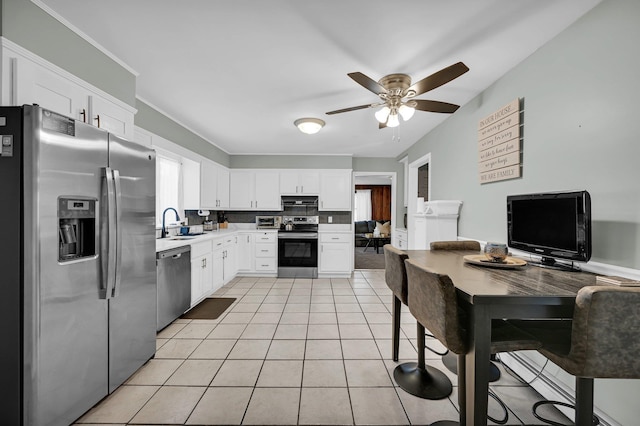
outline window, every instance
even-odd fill
[[[181,163],[179,159],[171,156],[171,154],[158,151],[156,158],[156,226],[161,228],[163,218],[162,216],[165,209],[169,207],[175,208],[178,212],[182,212],[181,193]],[[175,222],[175,215],[172,211],[167,214],[167,223]]]
[[[371,190],[356,190],[355,194],[354,205],[354,221],[358,221],[371,220],[372,216]]]

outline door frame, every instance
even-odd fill
[[[358,176],[362,177],[367,176],[389,176],[391,181],[391,226],[392,242],[394,237],[396,226],[396,220],[397,214],[396,210],[397,186],[397,172],[380,172],[354,171],[352,174],[352,205],[353,203],[353,194],[355,194],[356,177]],[[353,242],[352,271],[355,266],[355,238]],[[352,213],[352,224],[355,223],[353,219],[353,210]]]
[[[413,249],[415,244],[415,236],[413,231],[415,228],[415,216],[417,212],[418,182],[418,169],[424,165],[429,164],[428,175],[428,190],[429,198],[432,198],[432,169],[431,164],[432,162],[431,153],[428,153],[410,163],[408,168],[407,215],[407,239],[408,249]]]

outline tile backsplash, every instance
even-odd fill
[[[230,223],[255,223],[255,216],[281,216],[285,213],[281,211],[210,211],[209,219],[215,223],[221,221],[225,218]],[[321,224],[328,224],[328,217],[332,218],[332,224],[351,224],[352,213],[348,211],[321,211],[317,213]],[[185,210],[185,216],[188,221],[189,225],[196,225],[201,224],[207,219],[198,215],[198,210]]]

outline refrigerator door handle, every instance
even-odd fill
[[[122,273],[121,266],[122,268],[122,243],[123,239],[122,230],[123,229],[122,222],[122,197],[121,182],[119,170],[112,170],[115,189],[115,221],[116,237],[115,272],[115,277],[112,297],[117,297],[119,293]]]
[[[115,189],[115,185],[112,168],[106,167],[102,169],[102,199],[101,230],[100,249],[102,282],[103,286],[100,291],[100,299],[109,299],[112,297],[116,274],[116,226],[115,222],[116,216]]]

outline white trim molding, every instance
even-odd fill
[[[56,65],[30,51],[10,40],[4,37],[0,37],[0,42],[3,48],[10,50],[28,60],[48,70],[86,90],[98,96],[135,115],[138,111],[135,107],[119,99]]]
[[[63,25],[87,42],[132,74],[137,77],[140,74],[118,57],[71,23],[40,0],[31,0],[32,3],[40,8]]]

